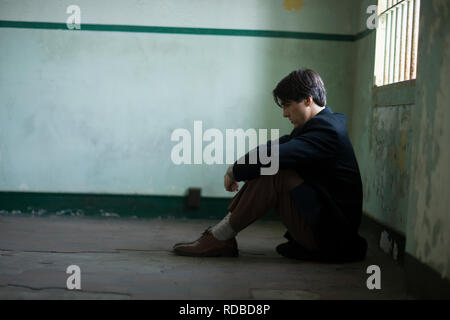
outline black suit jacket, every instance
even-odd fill
[[[305,181],[290,192],[298,211],[302,214],[312,230],[316,240],[323,255],[331,258],[348,257],[348,258],[365,256],[367,248],[367,242],[357,234],[361,221],[363,195],[361,177],[356,158],[347,131],[346,115],[339,113],[335,113],[328,106],[301,127],[293,130],[290,135],[285,135],[279,139],[279,170],[288,169],[294,169]],[[237,181],[250,180],[260,176],[260,168],[270,166],[261,164],[258,157],[256,164],[249,164],[249,157],[247,153],[245,164],[234,163],[233,173]],[[265,145],[268,149],[268,154],[271,155],[271,140]]]

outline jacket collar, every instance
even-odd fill
[[[330,107],[326,107],[321,111],[316,115],[316,116],[328,114],[332,114],[333,112]]]

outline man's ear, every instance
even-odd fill
[[[309,96],[309,97],[305,99],[305,105],[309,107],[310,106],[312,105],[313,101],[313,100],[312,96]]]

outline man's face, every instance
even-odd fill
[[[283,116],[289,119],[296,129],[297,128],[303,126],[310,118],[311,112],[310,103],[304,104],[308,100],[304,100],[299,103],[292,101],[287,101],[282,103],[283,109]]]

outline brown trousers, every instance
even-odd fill
[[[279,170],[277,174],[273,175],[263,175],[255,179],[247,181],[242,187],[240,191],[233,197],[228,207],[228,211],[231,212],[230,219],[230,226],[237,232],[242,230],[259,218],[266,214],[270,208],[274,208],[276,213],[296,241],[309,250],[317,250],[317,245],[310,229],[300,212],[296,208],[290,195],[290,191],[299,184],[303,183],[303,179],[293,170]]]

